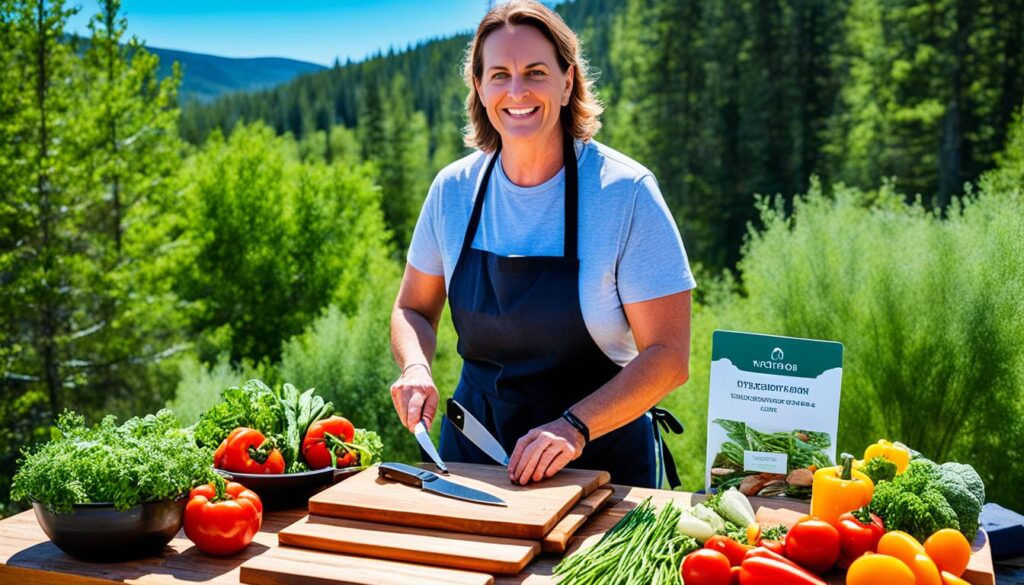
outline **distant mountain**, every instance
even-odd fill
[[[172,64],[176,61],[182,65],[183,78],[179,93],[181,102],[193,101],[208,102],[228,92],[260,90],[290,81],[302,74],[326,70],[323,65],[283,58],[229,58],[147,46],[146,50],[160,57],[159,77],[170,75]]]

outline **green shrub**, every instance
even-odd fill
[[[215,364],[208,366],[202,363],[192,354],[180,360],[178,372],[179,379],[174,398],[165,405],[172,411],[183,426],[189,426],[198,421],[200,415],[219,401],[223,390],[241,384],[246,380],[252,379],[269,380],[273,383],[274,377],[273,368],[265,364],[258,366],[245,362],[237,366],[232,366],[226,354],[222,354]]]
[[[373,286],[378,268],[389,255],[389,236],[382,219],[380,190],[373,185],[370,166],[328,165],[313,159],[300,163],[298,145],[289,136],[279,137],[265,124],[238,125],[227,140],[216,134],[186,163],[180,178],[183,194],[179,203],[178,268],[175,291],[188,305],[191,328],[197,340],[196,350],[203,361],[211,364],[226,350],[235,364],[244,359],[278,361],[283,341],[300,333],[333,301],[350,313],[368,288]]]
[[[377,431],[382,437],[385,447],[384,457],[389,459],[412,460],[415,456],[414,442],[397,420],[388,390],[398,372],[390,353],[388,331],[389,311],[383,294],[379,299],[368,299],[360,311],[348,316],[333,305],[302,334],[285,343],[280,370],[281,376],[302,388],[315,387],[318,393],[335,404],[335,413],[350,419],[356,426]]]

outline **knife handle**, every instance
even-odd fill
[[[446,414],[448,421],[452,423],[458,430],[463,431],[465,422],[465,414],[462,406],[451,397],[446,401]]]
[[[428,482],[437,479],[437,475],[429,471],[424,470],[404,464],[395,462],[387,462],[379,464],[379,476],[385,479],[391,480],[418,487],[422,486],[423,482]]]

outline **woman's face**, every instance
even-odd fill
[[[554,45],[535,27],[527,25],[512,26],[507,25],[489,34],[482,47],[483,77],[476,81],[476,88],[491,123],[501,136],[503,142],[536,142],[550,139],[558,130],[561,107],[569,103],[573,80],[573,68],[569,67],[565,74],[559,69]]]

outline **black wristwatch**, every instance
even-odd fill
[[[571,425],[581,434],[584,440],[584,447],[590,442],[590,436],[589,429],[585,423],[570,411],[572,410],[566,408],[561,417],[566,420]]]

